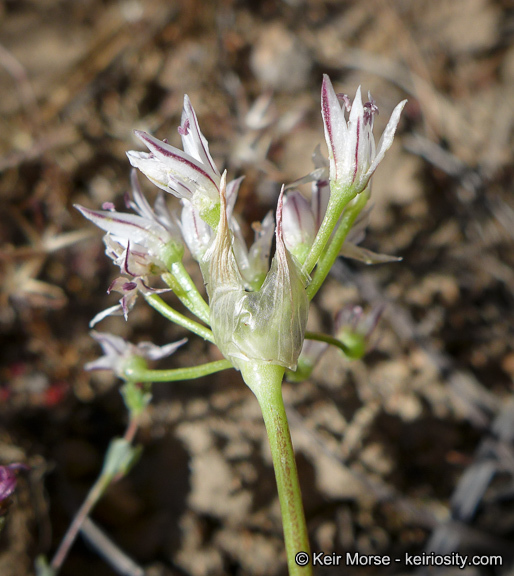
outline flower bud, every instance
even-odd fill
[[[304,261],[313,243],[316,232],[314,217],[313,212],[309,203],[298,191],[293,191],[286,194],[283,210],[283,218],[284,238],[286,246],[291,253],[300,261]]]
[[[365,315],[361,306],[346,306],[336,315],[335,325],[336,337],[344,344],[347,349],[345,353],[346,357],[353,360],[362,358],[369,347],[370,338],[374,331],[383,312],[383,306],[375,306],[369,314]]]

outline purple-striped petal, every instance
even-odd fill
[[[372,251],[349,242],[345,242],[341,250],[340,254],[345,257],[359,261],[369,265],[374,264],[388,263],[401,261],[403,258],[390,255],[376,253]]]
[[[128,152],[130,162],[151,179],[158,181],[160,187],[166,190],[166,185],[179,196],[184,190],[191,191],[191,187],[217,201],[219,194],[219,172],[213,170],[211,166],[203,164],[198,160],[186,153],[161,141],[142,131],[135,130],[135,133],[149,149],[154,158],[141,157],[141,153]],[[178,183],[183,187],[178,190],[174,190],[174,186]],[[156,169],[155,160],[160,165]]]
[[[87,218],[100,228],[109,233],[120,238],[128,239],[146,248],[155,249],[170,242],[172,238],[167,230],[161,225],[156,222],[140,216],[131,214],[107,211],[97,211],[88,209],[79,205],[74,206]]]
[[[378,145],[376,155],[373,160],[367,171],[366,177],[369,179],[373,174],[387,151],[393,143],[394,137],[400,118],[402,112],[407,100],[402,100],[395,108],[382,135]]]
[[[364,111],[361,96],[361,87],[359,86],[352,104],[348,125],[348,137],[345,143],[345,153],[342,155],[343,159],[338,170],[348,178],[349,176],[351,184],[356,184],[358,173],[362,170],[365,160],[363,153],[364,148],[363,143],[363,131],[364,121],[363,117]]]
[[[162,346],[158,346],[150,342],[142,342],[137,345],[137,351],[140,355],[149,360],[158,360],[169,356],[174,353],[177,349],[187,343],[187,338],[183,338],[182,340]]]
[[[325,136],[329,152],[331,178],[337,180],[345,175],[339,173],[340,168],[345,150],[345,146],[348,131],[345,116],[331,82],[328,76],[324,74],[323,79],[321,95],[322,107],[322,115],[324,124]]]
[[[218,179],[221,176],[210,154],[207,140],[200,130],[196,114],[190,101],[189,97],[185,94],[184,99],[184,104],[181,121],[181,126],[182,130],[180,130],[184,151],[205,166],[208,166],[213,174],[217,175]]]

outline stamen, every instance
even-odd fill
[[[131,291],[137,288],[137,284],[134,282],[126,282],[122,287],[123,290],[129,292],[127,291]]]
[[[369,91],[368,93],[369,102],[368,102],[363,105],[364,111],[364,125],[372,124],[374,115],[379,115],[379,109],[371,95]]]
[[[131,194],[127,191],[124,195],[124,203],[126,208],[128,209],[132,209],[132,201],[130,195]]]
[[[337,93],[336,95],[339,101],[343,103],[348,113],[351,111],[352,105],[350,99],[347,94],[341,93]]]
[[[178,132],[181,136],[185,136],[188,135],[190,126],[190,122],[189,119],[186,119],[183,125],[182,125],[177,128]]]

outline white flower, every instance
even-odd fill
[[[341,190],[345,192],[352,190],[354,194],[358,194],[366,188],[372,175],[383,158],[387,150],[392,144],[401,113],[407,101],[400,102],[395,108],[376,149],[373,133],[373,125],[374,115],[378,113],[378,109],[368,93],[370,101],[362,105],[360,86],[352,104],[345,95],[342,106],[327,75],[324,75],[321,94],[322,104],[322,115],[324,123],[325,135],[329,153],[330,167],[330,178],[332,185],[332,191]],[[349,120],[345,119],[345,110],[349,110]]]
[[[114,291],[123,294],[118,304],[108,308],[98,313],[90,322],[89,326],[92,328],[103,319],[109,316],[118,316],[123,315],[126,321],[128,319],[128,314],[135,305],[139,293],[144,295],[159,294],[171,291],[167,288],[163,289],[156,289],[146,285],[143,278],[139,277],[128,279],[124,277],[118,277],[112,282],[107,291],[108,294]]]
[[[89,371],[100,370],[110,370],[120,378],[125,379],[125,371],[135,359],[150,360],[157,360],[168,356],[172,354],[188,340],[184,339],[177,342],[168,344],[160,347],[150,342],[142,342],[136,345],[131,344],[122,338],[108,333],[103,333],[92,331],[91,335],[100,345],[103,351],[103,356],[85,365],[84,369]]]
[[[207,250],[210,246],[214,237],[214,234],[211,228],[200,216],[198,211],[191,202],[184,200],[181,215],[180,225],[183,238],[192,256],[196,261],[200,261]]]
[[[107,292],[115,291],[123,294],[119,303],[97,314],[90,323],[91,328],[106,317],[112,315],[123,315],[126,320],[136,301],[138,293],[146,294],[167,292],[169,289],[154,289],[147,285],[147,277],[164,273],[172,263],[182,257],[183,249],[178,226],[166,205],[162,195],[158,197],[153,210],[143,195],[138,183],[136,171],[133,169],[131,177],[133,201],[128,195],[125,200],[127,207],[133,209],[137,214],[132,214],[117,212],[111,203],[104,204],[106,210],[95,211],[76,205],[77,209],[87,218],[108,233],[104,237],[106,253],[127,277],[120,277],[113,281]]]
[[[200,262],[207,249],[210,247],[215,235],[211,227],[201,218],[199,210],[187,199],[182,199],[183,206],[180,226],[183,238],[194,259]],[[233,180],[226,185],[227,215],[230,227],[235,221],[233,215],[233,211],[240,185],[244,177]]]
[[[303,197],[299,191],[295,190],[287,193],[285,197],[283,210],[284,218],[283,226],[284,230],[284,239],[287,247],[301,262],[308,253],[312,245],[317,232],[314,215],[312,208],[308,201]]]
[[[274,220],[273,215],[270,211],[261,222],[256,222],[252,224],[255,234],[254,242],[250,248],[247,247],[241,227],[233,212],[239,188],[243,177],[230,181],[226,186],[226,217],[228,226],[232,234],[233,250],[237,265],[247,289],[252,291],[260,288],[269,269],[269,259],[274,230]],[[183,238],[193,257],[203,267],[205,260],[204,256],[214,241],[215,234],[209,225],[201,218],[198,210],[188,200],[183,200],[183,206],[180,225]]]
[[[310,203],[296,190],[291,190],[286,193],[284,203],[284,240],[289,251],[301,261],[307,255],[324,218],[330,200],[330,188],[328,178],[328,168],[317,146],[312,157],[316,169],[306,176],[290,184],[287,188],[291,188],[297,185],[312,182],[312,194]],[[341,249],[340,255],[369,264],[393,262],[402,259],[397,257],[373,252],[357,245],[364,240],[371,210],[371,207],[363,210],[353,225]],[[347,206],[351,208],[351,203]]]
[[[155,211],[151,208],[140,189],[134,170],[131,178],[134,200],[127,199],[127,205],[138,213],[136,214],[117,212],[112,204],[104,204],[107,210],[97,211],[88,209],[79,205],[74,205],[83,215],[109,234],[104,239],[106,246],[106,252],[121,269],[126,273],[133,276],[143,276],[142,269],[146,269],[146,273],[156,274],[169,268],[172,262],[181,258],[183,250],[178,228],[162,199],[157,201]],[[131,270],[131,261],[134,266],[138,270]]]
[[[184,152],[142,131],[135,131],[135,133],[149,149],[149,153],[133,151],[127,153],[130,163],[141,171],[156,185],[163,190],[183,199],[190,200],[199,211],[202,217],[216,225],[218,219],[220,174],[210,154],[207,141],[200,131],[196,115],[187,94],[184,99],[184,105],[181,125],[178,129],[182,139]]]
[[[311,204],[296,190],[288,191],[285,196],[284,203],[284,239],[287,247],[301,262],[310,248],[325,216],[330,197],[328,161],[322,155],[318,144],[311,157],[315,167],[314,171],[290,184],[285,189],[291,189],[298,185],[312,182],[311,189]]]

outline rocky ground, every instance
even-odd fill
[[[108,200],[121,207],[130,180],[126,150],[141,149],[131,130],[141,128],[177,144],[183,93],[189,93],[216,161],[234,177],[245,173],[238,210],[247,221],[259,220],[276,202],[280,186],[309,172],[311,151],[324,140],[319,95],[322,73],[329,73],[338,91],[353,95],[358,85],[370,90],[380,109],[375,132],[380,133],[397,101],[409,98],[395,142],[374,179],[372,216],[364,247],[403,257],[402,262],[371,267],[341,260],[312,308],[311,327],[331,331],[335,313],[345,304],[386,305],[373,350],[361,361],[350,362],[331,349],[308,382],[284,385],[314,551],[374,553],[398,558],[425,551],[503,555],[503,567],[466,568],[462,575],[509,574],[514,549],[513,264],[514,211],[512,154],[514,98],[513,6],[509,0],[226,0],[218,2],[194,0],[4,0],[0,2],[0,381],[0,464],[26,462],[32,471],[22,475],[0,542],[0,575],[33,575],[33,558],[42,553],[51,556],[100,468],[108,440],[123,433],[127,417],[114,377],[85,373],[81,367],[100,353],[87,331],[90,318],[117,300],[105,292],[117,272],[103,253],[102,236],[71,207],[77,202],[95,209]],[[129,476],[111,489],[92,514],[92,520],[150,576],[277,575],[286,574],[277,497],[262,421],[255,399],[234,370],[192,382],[154,385],[154,400],[137,435],[144,454]],[[128,319],[106,319],[100,328],[133,339],[167,343],[184,335],[140,302]],[[79,538],[61,572],[61,576],[107,576],[117,573]],[[193,338],[167,365],[184,366],[219,358],[219,351]],[[416,569],[394,561],[392,567],[326,567],[316,574],[413,574]],[[270,102],[261,114],[253,104]]]

